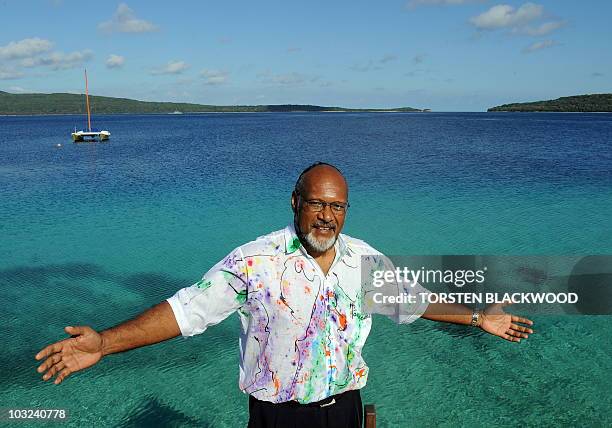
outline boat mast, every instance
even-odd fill
[[[91,132],[91,126],[90,113],[90,109],[88,93],[88,86],[87,73],[85,68],[85,72],[86,92],[86,101],[87,113],[88,127],[88,131]]]

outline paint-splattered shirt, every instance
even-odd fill
[[[241,355],[239,385],[242,391],[258,399],[276,403],[295,400],[301,403],[316,402],[332,395],[364,387],[367,380],[368,368],[360,355],[371,327],[371,315],[363,311],[360,278],[364,257],[380,265],[390,263],[383,255],[364,242],[341,234],[335,244],[336,254],[334,261],[326,276],[311,256],[304,250],[292,225],[284,229],[259,238],[236,249],[204,275],[196,284],[180,290],[168,300],[172,308],[183,336],[190,336],[202,333],[207,327],[218,323],[238,310],[242,326],[239,341]],[[428,304],[416,303],[402,308],[401,322],[409,323],[421,316]],[[415,292],[427,291],[419,287]]]

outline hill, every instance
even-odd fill
[[[583,95],[563,97],[553,100],[520,103],[506,104],[494,107],[488,109],[489,112],[497,112],[501,111],[510,112],[612,112],[612,94],[593,94],[589,95]]]
[[[166,102],[148,102],[129,99],[98,96],[89,96],[92,113],[98,114],[131,113],[172,113],[177,111],[185,113],[198,112],[292,112],[299,111],[320,112],[324,111],[343,112],[363,112],[386,111],[413,112],[422,110],[406,107],[391,109],[350,109],[338,107],[329,107],[310,105],[261,105],[249,106],[245,105],[231,106],[223,106]],[[0,115],[52,114],[84,114],[86,110],[83,94],[54,93],[50,94],[14,94],[0,91]]]

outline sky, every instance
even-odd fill
[[[158,2],[129,0],[125,2],[58,0],[23,1],[0,0],[0,90],[15,93],[84,92],[83,69],[88,69],[90,94],[153,101],[189,102],[215,105],[306,104],[360,108],[388,108],[405,106],[443,111],[481,111],[503,103],[533,101],[583,94],[612,92],[612,24],[612,1],[545,0],[536,2],[483,0],[282,1],[194,1]]]

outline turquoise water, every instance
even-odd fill
[[[8,326],[4,350],[0,357],[0,406],[15,408],[67,408],[71,414],[69,425],[149,426],[153,425],[232,427],[246,425],[248,400],[238,389],[238,321],[236,315],[198,337],[177,340],[109,357],[96,367],[68,378],[60,387],[40,381],[33,355],[46,344],[64,337],[63,326],[84,324],[100,330],[133,316],[200,278],[205,271],[237,245],[284,226],[290,221],[289,193],[300,170],[317,159],[337,164],[349,178],[351,207],[344,233],[364,239],[387,254],[612,254],[612,114],[422,114],[217,114],[172,116],[124,115],[95,117],[96,125],[112,131],[111,143],[78,146],[69,142],[69,131],[83,119],[75,116],[31,117],[0,117],[0,301],[2,326]],[[379,426],[542,425],[611,426],[612,404],[609,392],[612,346],[612,316],[540,316],[534,318],[537,334],[516,345],[464,328],[420,320],[409,326],[398,326],[384,318],[376,318],[364,353],[371,370],[363,401],[377,404]]]

